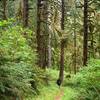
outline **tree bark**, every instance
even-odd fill
[[[86,66],[87,65],[88,53],[88,0],[84,0],[84,35],[83,48],[83,66]]]
[[[23,0],[23,26],[26,27],[28,26],[28,22],[29,14],[29,7],[28,0]]]
[[[2,1],[3,5],[3,20],[6,20],[7,18],[6,10],[7,4],[7,0],[4,0]]]
[[[51,52],[51,34],[49,32],[48,43],[48,67],[51,67],[52,63],[51,62],[52,53]]]
[[[60,67],[59,78],[62,84],[63,81],[64,75],[64,49],[65,43],[63,39],[61,41],[61,49],[60,62]],[[62,11],[61,14],[62,12],[61,19],[61,30],[64,30],[64,15],[65,11],[64,4],[64,0],[62,0],[62,4],[61,8],[62,6],[61,11]]]
[[[74,13],[74,74],[76,74],[77,70],[77,66],[76,61],[77,63],[76,59],[77,55],[76,52],[77,44],[76,41],[77,43],[76,37],[77,39],[76,32],[76,20],[75,16],[76,18],[75,14],[75,10]]]
[[[63,81],[64,75],[64,46],[65,44],[62,39],[61,44],[61,51],[60,55],[61,53],[60,58],[60,67],[59,78],[62,84]]]
[[[91,57],[94,58],[95,58],[94,55],[95,51],[94,53],[94,37],[92,32],[91,35]]]
[[[38,61],[37,62],[38,66],[44,69],[48,66],[48,38],[49,36],[48,31],[48,27],[47,23],[48,19],[48,15],[47,11],[48,7],[47,4],[48,6],[47,0],[38,0],[37,3],[37,38],[36,36],[37,40],[37,49]]]

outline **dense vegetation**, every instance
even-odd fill
[[[100,98],[100,0],[0,0],[0,100],[99,100]]]
[[[100,93],[100,80],[99,82],[100,76],[100,61],[99,60],[95,60],[93,59],[89,61],[88,67],[80,69],[80,70],[76,75],[74,78],[74,81],[73,81],[75,85],[77,85],[80,89],[79,88],[80,93],[80,97],[79,95],[80,99],[98,100],[99,100],[100,96],[99,91]]]

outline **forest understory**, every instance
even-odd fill
[[[0,0],[0,100],[100,100],[100,0]]]

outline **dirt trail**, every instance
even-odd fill
[[[62,100],[62,95],[63,97],[64,93],[62,89],[60,89],[60,93],[59,91],[54,99],[55,100]]]

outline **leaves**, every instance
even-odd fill
[[[75,81],[77,85],[78,83],[78,86],[84,89],[86,91],[84,92],[85,96],[87,96],[91,100],[95,99],[95,97],[99,98],[98,92],[100,95],[99,90],[100,92],[100,60],[96,59],[98,60],[91,59],[89,62],[88,67],[85,67],[80,70],[80,72],[78,72],[74,78],[75,78],[74,81],[75,79],[74,83]],[[88,94],[90,92],[91,93],[92,93],[92,97],[90,98],[91,97],[89,95],[91,94]],[[87,94],[87,92],[88,90],[88,92]]]

